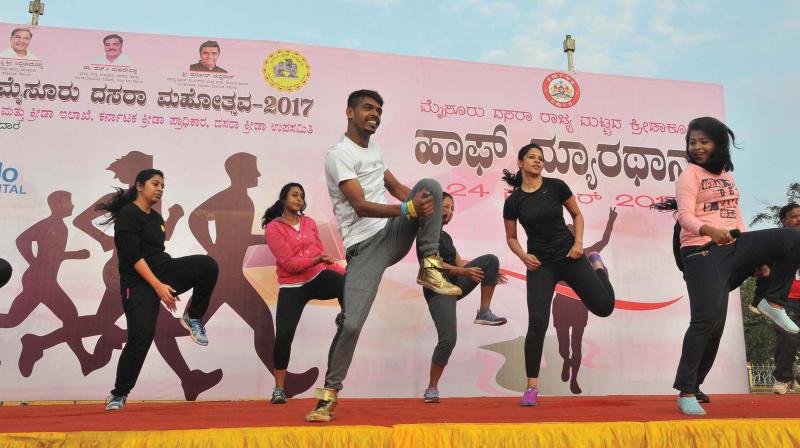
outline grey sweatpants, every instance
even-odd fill
[[[347,248],[348,265],[346,271],[342,312],[336,317],[337,331],[330,348],[325,383],[325,387],[339,390],[343,388],[343,382],[351,363],[359,336],[377,294],[378,288],[385,269],[397,263],[407,254],[416,238],[417,245],[424,257],[438,253],[439,238],[442,225],[442,190],[440,184],[432,179],[423,179],[414,186],[406,200],[410,200],[416,193],[423,189],[427,190],[433,197],[434,210],[432,214],[409,221],[404,217],[399,216],[390,218],[383,229],[371,237]]]
[[[424,295],[427,302],[431,316],[437,329],[438,341],[432,356],[432,363],[439,366],[446,366],[450,356],[456,344],[457,336],[456,302],[467,296],[478,284],[466,276],[456,276],[451,278],[451,282],[462,289],[462,295],[456,297],[432,293],[428,290],[424,290]],[[499,260],[495,255],[489,254],[475,258],[464,267],[478,267],[482,269],[484,275],[481,286],[493,286],[497,284],[499,273]]]

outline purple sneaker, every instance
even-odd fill
[[[603,262],[601,257],[598,252],[592,252],[587,255],[588,260],[593,270],[602,269],[608,277],[608,270]]]
[[[522,397],[520,402],[520,406],[536,406],[538,397],[538,389],[535,387],[528,387]]]

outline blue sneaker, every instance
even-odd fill
[[[108,411],[113,410],[120,410],[124,408],[127,399],[127,395],[119,396],[111,394],[107,399],[105,403],[106,405],[105,409]]]
[[[778,309],[771,306],[766,299],[762,299],[758,304],[757,308],[761,314],[773,321],[780,328],[790,334],[796,334],[800,333],[800,329],[791,319],[787,314],[784,309]]]
[[[682,397],[678,396],[677,403],[678,408],[683,414],[691,416],[695,416],[706,415],[706,411],[701,407],[696,397],[695,396],[687,397]]]
[[[538,389],[535,387],[528,387],[523,395],[521,400],[520,405],[524,407],[531,407],[537,405],[538,397]]]
[[[427,403],[438,403],[439,401],[439,392],[437,388],[427,388],[424,393],[424,402]]]
[[[287,401],[287,397],[283,388],[279,388],[275,387],[273,391],[271,399],[271,403],[274,404],[285,404]]]
[[[502,325],[507,323],[507,318],[501,317],[494,315],[490,309],[486,308],[484,309],[479,309],[476,315],[474,322],[475,324],[484,325],[497,326]]]
[[[193,341],[198,344],[202,346],[208,346],[208,339],[203,325],[200,319],[193,319],[188,316],[188,312],[181,317],[180,321],[183,327],[189,331]]]

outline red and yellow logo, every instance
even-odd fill
[[[560,108],[568,108],[573,106],[580,100],[580,88],[576,80],[568,74],[561,72],[555,72],[547,76],[544,80],[542,86],[543,94],[550,104]]]

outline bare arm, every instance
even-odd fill
[[[459,253],[456,250],[456,254],[455,258],[456,264],[458,267],[462,267],[466,265],[467,263],[461,258]]]
[[[570,258],[576,259],[583,256],[583,244],[584,220],[574,195],[572,195],[564,202],[564,206],[570,214],[573,220],[575,241],[567,256]]]
[[[521,259],[528,270],[534,270],[541,266],[541,262],[532,254],[528,254],[525,250],[523,250],[517,238],[517,220],[504,220],[505,231],[507,244],[511,251]]]
[[[349,179],[339,183],[339,187],[342,192],[359,217],[376,217],[381,218],[399,216],[401,213],[401,206],[398,204],[382,204],[366,201],[363,190],[361,185],[357,179]]]
[[[385,187],[393,197],[397,199],[402,202],[407,200],[409,194],[411,190],[407,187],[399,182],[387,168],[384,173],[384,183]]]

